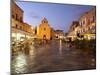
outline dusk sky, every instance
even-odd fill
[[[52,27],[56,30],[57,29],[64,30],[62,31],[66,32],[68,31],[70,26],[73,21],[78,21],[81,15],[86,12],[92,9],[94,6],[82,5],[78,5],[66,4],[62,4],[48,3],[44,3],[28,2],[16,2],[19,7],[24,11],[24,22],[25,22],[33,26],[33,27],[40,26],[38,25],[42,22],[41,21],[44,17],[47,18],[48,21],[51,27]]]

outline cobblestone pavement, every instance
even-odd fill
[[[24,54],[26,53],[19,52],[18,55],[13,56],[11,69],[12,73],[12,74],[27,73],[34,73],[49,72],[65,71],[80,70],[94,69],[96,68],[96,64],[95,64],[96,62],[94,56],[93,58],[91,54],[89,55],[88,53],[88,55],[83,53],[82,50],[78,49],[71,48],[67,47],[67,44],[63,43],[60,41],[52,41],[52,43],[47,44],[43,44],[40,46],[34,45],[36,46],[30,45],[30,47],[29,54]]]

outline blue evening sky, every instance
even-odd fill
[[[79,5],[67,4],[63,4],[49,3],[45,3],[29,2],[25,2],[21,1],[23,2],[19,1],[21,2],[16,2],[19,7],[24,11],[24,22],[25,22],[33,26],[34,27],[38,26],[41,22],[41,21],[44,17],[47,18],[48,21],[51,27],[52,27],[56,30],[57,29],[64,30],[64,32],[67,32],[68,31],[70,26],[73,21],[78,21],[81,15],[86,12],[92,9],[94,6],[84,5]]]

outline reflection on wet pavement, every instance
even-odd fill
[[[96,65],[94,64],[96,63],[95,60],[96,62],[95,58],[91,57],[91,55],[87,55],[82,52],[82,51],[78,49],[69,48],[65,45],[67,44],[65,44],[60,41],[60,43],[58,43],[59,41],[55,42],[49,44],[45,44],[41,46],[38,47],[31,45],[30,46],[29,54],[21,53],[23,52],[18,53],[18,55],[13,56],[12,62],[12,66],[11,71],[12,69],[12,74],[21,73],[34,73],[45,72],[60,71],[78,70],[91,69],[95,69]]]
[[[26,71],[26,67],[25,67],[27,64],[26,58],[27,58],[24,54],[20,53],[19,55],[15,57],[13,62],[12,63],[13,68],[11,69],[13,70],[17,73],[20,73]]]

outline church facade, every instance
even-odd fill
[[[49,24],[48,25],[48,21],[45,17],[41,22],[41,23],[37,28],[37,38],[39,39],[43,39],[48,40],[52,39],[52,30]]]

